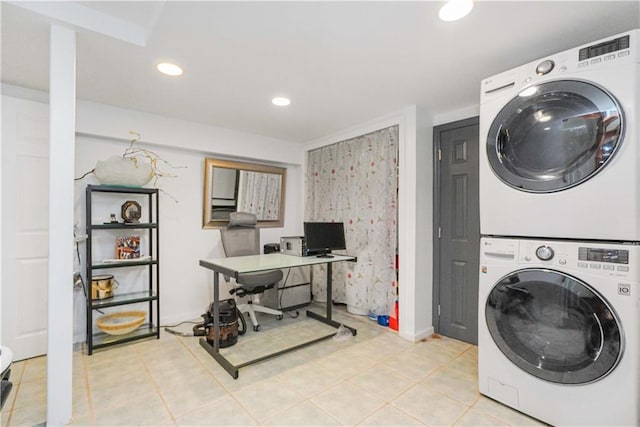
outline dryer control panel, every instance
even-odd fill
[[[629,49],[630,45],[630,35],[625,35],[625,36],[605,41],[585,47],[579,49],[579,61],[587,60],[596,57],[624,50]],[[627,51],[626,55],[628,55]]]

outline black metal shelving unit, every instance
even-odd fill
[[[118,344],[151,337],[160,338],[159,315],[160,282],[159,271],[159,210],[158,189],[100,185],[87,185],[86,190],[86,231],[87,235],[86,252],[86,275],[89,286],[86,295],[86,339],[88,354],[92,354],[94,350]],[[144,236],[148,241],[149,258],[138,261],[93,262],[93,252],[94,232],[100,232],[106,230],[118,231],[123,230],[136,230],[144,232]],[[141,216],[140,221],[147,221],[134,224],[116,223],[93,223],[92,210],[94,198],[107,193],[122,195],[124,203],[126,195],[144,195],[148,196],[146,215]],[[148,306],[147,322],[143,324],[132,332],[122,335],[110,335],[103,332],[96,332],[93,317],[94,311],[107,308],[147,302]],[[126,268],[148,268],[148,282],[146,286],[140,284],[140,290],[124,293],[115,293],[112,297],[104,299],[94,299],[91,290],[91,280],[95,273],[107,269],[124,269]]]

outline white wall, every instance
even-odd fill
[[[450,111],[438,113],[433,116],[433,127],[437,126],[477,116],[479,116],[479,104],[474,104],[466,107]]]
[[[285,223],[283,228],[265,228],[261,230],[261,244],[278,242],[281,235],[297,235],[302,232],[301,167],[303,152],[301,145],[214,127],[86,102],[78,102],[78,129],[75,158],[75,176],[77,177],[94,168],[97,161],[113,155],[121,155],[128,145],[129,131],[134,130],[142,135],[140,146],[153,151],[172,164],[187,167],[173,170],[178,177],[160,179],[157,187],[164,191],[160,194],[161,290],[161,323],[166,324],[199,317],[212,298],[212,273],[198,265],[199,259],[223,256],[218,229],[202,229],[202,217],[204,160],[206,156],[273,164],[287,167]],[[90,175],[75,184],[75,220],[80,234],[84,234],[85,218],[85,188],[87,184],[99,184],[94,176]],[[85,331],[84,312],[84,295],[80,289],[74,292],[74,342],[84,341]],[[85,243],[79,243],[81,259],[84,260]],[[28,101],[40,106],[39,101]],[[176,198],[176,203],[168,194]]]
[[[432,114],[423,108],[418,107],[416,113],[416,140],[415,151],[409,154],[415,156],[416,170],[415,176],[416,186],[416,222],[414,231],[416,235],[415,248],[416,257],[415,272],[416,281],[414,298],[416,317],[416,338],[420,339],[429,336],[434,333],[432,308],[433,302],[433,248],[434,244],[433,225],[433,135]]]

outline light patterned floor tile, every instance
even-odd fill
[[[475,359],[476,361],[478,358],[478,347],[474,345],[471,346],[471,347],[466,350],[463,354],[463,356],[467,357],[471,357]]]
[[[289,388],[283,383],[274,378],[269,380],[259,382],[243,388],[231,394],[255,419],[261,422],[286,409],[304,400],[304,396]]]
[[[73,418],[80,418],[91,415],[90,405],[86,387],[74,384],[72,391],[72,397],[73,401],[72,408]]]
[[[398,375],[397,371],[382,364],[378,364],[370,368],[366,371],[347,380],[353,384],[380,398],[386,402],[390,402],[398,396],[406,391],[415,384],[415,380],[410,380],[404,376]]]
[[[20,409],[31,406],[46,406],[47,396],[46,380],[33,381],[18,384],[14,384],[11,393],[15,393],[14,409]]]
[[[121,359],[117,359],[116,363],[108,362],[109,361],[93,365],[88,370],[88,381],[91,386],[109,387],[121,383],[124,379],[141,376],[141,375],[146,376],[143,365],[138,359],[130,359],[126,361]]]
[[[265,426],[341,426],[340,422],[332,417],[309,401],[305,401],[279,413],[261,424]]]
[[[91,417],[87,415],[88,416],[76,416],[74,415],[71,421],[68,425],[69,426],[81,427],[90,426],[92,425]]]
[[[430,342],[419,342],[402,353],[421,358],[423,357],[439,363],[445,364],[450,362],[464,353],[462,350],[456,351],[455,349],[437,345]]]
[[[23,360],[21,361],[13,362],[11,366],[11,379],[16,382],[20,382],[22,377],[27,360]]]
[[[456,353],[460,353],[464,352],[474,346],[468,343],[464,342],[451,338],[435,334],[431,337],[427,338],[426,342],[440,346]]]
[[[96,406],[94,412],[94,421],[95,425],[113,426],[134,425],[147,425],[151,426],[166,425],[173,425],[173,421],[162,400],[155,391],[150,393],[133,396],[127,401],[120,405],[106,407]]]
[[[392,333],[387,333],[358,343],[354,346],[345,350],[344,354],[347,356],[351,355],[359,357],[365,357],[369,359],[373,362],[380,362],[414,345],[413,343],[403,339]]]
[[[387,426],[391,427],[406,426],[421,426],[423,423],[396,408],[388,404],[370,416],[365,419],[362,423],[358,424],[360,426]]]
[[[197,381],[202,378],[208,378],[215,382],[214,378],[210,372],[196,359],[192,358],[173,364],[163,364],[162,367],[155,367],[145,363],[154,382],[162,389],[168,389],[179,386],[188,384],[193,381]]]
[[[170,411],[174,417],[179,417],[210,404],[218,400],[225,395],[224,388],[207,373],[207,377],[193,378],[188,382],[184,384],[178,384],[163,386],[161,389],[161,395]]]
[[[349,378],[359,374],[365,371],[369,368],[374,365],[375,362],[365,357],[342,357],[340,353],[330,355],[317,361],[316,365],[323,369],[331,372],[336,376],[343,379]]]
[[[465,405],[470,406],[474,404],[480,396],[478,389],[477,377],[471,374],[466,373],[449,367],[445,367],[423,380],[423,383],[435,390],[452,398],[459,401]]]
[[[385,361],[386,366],[396,371],[400,375],[416,381],[424,378],[445,366],[445,363],[439,362],[415,353],[409,351],[405,351],[397,355],[392,356]]]
[[[156,388],[149,378],[141,376],[135,377],[122,377],[120,382],[114,384],[104,385],[90,385],[89,390],[92,407],[96,409],[100,407],[105,408],[120,406],[137,398],[137,396],[156,391]]]
[[[46,411],[47,413],[46,405],[33,405],[25,407],[14,409],[11,414],[10,423],[9,421],[8,427],[15,426],[34,426],[42,424],[46,421]]]
[[[461,371],[478,378],[478,366],[477,359],[472,357],[466,356],[463,354],[447,364],[447,367]]]
[[[20,382],[24,383],[32,381],[42,381],[46,380],[47,372],[47,363],[45,357],[37,357],[35,358],[29,359],[24,362],[24,367],[22,375]]]
[[[342,381],[340,377],[332,372],[317,365],[310,367],[307,365],[303,365],[280,375],[279,378],[288,387],[306,397],[313,397],[326,390],[330,387]]]
[[[246,411],[229,395],[226,395],[208,405],[176,419],[176,424],[180,426],[258,426],[257,421]]]
[[[467,411],[468,407],[448,397],[443,395],[421,383],[416,385],[393,401],[392,405],[428,425],[436,426],[445,425],[451,425]]]
[[[86,366],[92,368],[99,364],[106,363],[123,366],[130,362],[131,360],[136,359],[135,351],[132,347],[140,343],[132,343],[130,344],[106,348],[94,351],[90,357],[85,358]]]
[[[318,406],[330,415],[346,425],[355,425],[362,421],[386,404],[383,400],[371,394],[348,382],[344,382],[332,387],[325,392],[311,399],[311,402]]]
[[[464,414],[454,425],[457,426],[466,426],[475,427],[486,426],[505,427],[509,425],[503,421],[496,418],[490,416],[474,408],[472,408]]]

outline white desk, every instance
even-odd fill
[[[332,266],[333,262],[356,261],[356,257],[333,254],[329,257],[323,258],[313,256],[301,257],[276,253],[270,254],[200,260],[200,266],[212,270],[214,274],[213,292],[214,296],[214,346],[210,345],[205,338],[200,338],[200,344],[234,379],[238,379],[238,369],[259,362],[331,337],[333,334],[302,343],[287,349],[283,350],[237,365],[233,365],[220,353],[219,340],[219,274],[237,278],[237,274],[320,264],[327,264],[327,299],[326,314],[323,315],[307,310],[306,315],[338,329],[341,324],[332,320]],[[354,329],[349,327],[354,334],[358,332]]]

